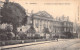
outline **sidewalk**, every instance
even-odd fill
[[[38,42],[26,43],[23,42],[23,44],[18,44],[14,45],[2,46],[1,45],[0,50],[3,49],[15,48],[19,47],[28,46],[40,44],[49,43],[57,40],[52,40],[50,41],[46,41]]]
[[[23,42],[23,44],[19,44],[13,45],[4,46],[0,47],[1,50],[4,49],[16,48],[21,47],[34,45],[47,43],[53,42],[57,42],[57,40],[52,40],[50,41],[46,41],[38,42],[26,43]],[[67,41],[72,39],[59,39],[59,41]]]

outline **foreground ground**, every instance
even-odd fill
[[[56,40],[55,40],[48,43],[40,44],[28,46],[20,47],[16,48],[4,49],[7,50],[80,50],[80,39],[59,39],[58,43]]]

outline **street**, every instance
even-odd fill
[[[4,49],[7,50],[80,50],[80,39],[59,39],[58,43],[57,41],[54,41],[47,43],[34,45],[21,47],[16,48]]]

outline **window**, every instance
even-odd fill
[[[39,24],[37,22],[36,25],[37,29],[39,26]]]

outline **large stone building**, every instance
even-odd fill
[[[40,11],[37,13],[33,14],[33,27],[35,28],[37,34],[43,35],[44,33],[43,32],[44,28],[48,28],[48,29],[51,35],[52,33],[53,37],[55,34],[61,36],[63,32],[64,33],[65,32],[69,32],[73,33],[73,23],[69,21],[69,17],[63,17],[65,16],[54,18],[49,14],[45,11]],[[32,18],[32,17],[28,17],[28,24],[32,22],[30,22]],[[49,35],[48,33],[47,35]]]
[[[34,27],[36,30],[36,31],[40,33],[41,31],[42,33],[44,28],[48,28],[50,32],[53,31],[53,20],[54,20],[51,15],[50,16],[47,12],[43,11],[41,12],[37,12],[39,13],[34,14],[33,19],[34,17],[33,24],[34,22]]]

